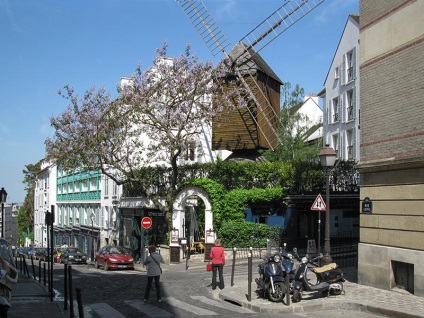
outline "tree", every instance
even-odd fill
[[[25,185],[25,189],[27,193],[25,197],[23,205],[20,207],[17,218],[18,228],[18,233],[22,233],[24,232],[29,234],[33,232],[34,222],[34,189],[35,191],[34,176],[35,174],[40,171],[41,161],[36,164],[31,164],[25,165],[25,169],[22,171],[24,175],[24,180],[22,181]]]
[[[291,84],[287,82],[283,84],[281,96],[282,96],[282,105],[280,119],[281,124],[278,131],[279,136],[282,143],[276,147],[274,152],[267,151],[265,155],[270,161],[289,161],[291,162],[314,161],[318,158],[317,156],[320,145],[309,145],[307,142],[307,138],[321,125],[313,125],[307,116],[297,112],[297,109],[303,104],[304,90],[298,83],[292,91],[291,88]]]
[[[68,170],[99,170],[119,184],[136,183],[157,208],[165,212],[169,221],[171,220],[173,200],[176,194],[179,169],[177,163],[180,156],[203,132],[204,126],[211,123],[213,118],[222,116],[224,109],[229,111],[239,107],[245,107],[245,102],[242,96],[246,93],[238,86],[225,90],[221,83],[230,71],[222,62],[217,68],[210,62],[200,62],[197,56],[190,53],[190,45],[187,45],[185,53],[175,58],[166,58],[166,42],[154,60],[153,66],[143,72],[139,66],[127,83],[119,88],[119,97],[114,99],[103,89],[91,89],[80,99],[70,86],[65,86],[65,92],[58,92],[71,102],[60,116],[51,118],[51,123],[55,130],[54,136],[46,140],[46,159],[61,168]],[[166,184],[166,198],[159,196],[139,174],[139,168],[152,165],[166,165],[172,167],[172,176]],[[211,96],[220,98],[214,98],[212,106]]]

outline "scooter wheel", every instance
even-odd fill
[[[272,291],[272,287],[271,286],[268,290],[268,294],[269,298],[272,302],[281,302],[286,292],[286,288],[284,283],[282,282],[276,282],[278,283],[274,283],[274,290],[275,292]]]
[[[300,302],[302,299],[302,295],[301,291],[297,290],[299,289],[294,289],[293,294],[292,301],[295,302]]]

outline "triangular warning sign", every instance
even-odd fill
[[[311,210],[321,211],[325,211],[326,209],[326,205],[321,195],[322,194],[318,194],[318,195],[315,200],[311,208]]]

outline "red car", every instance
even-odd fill
[[[96,253],[95,260],[95,268],[103,267],[104,270],[113,269],[134,269],[134,261],[132,256],[130,252],[127,248],[120,246],[104,246]]]

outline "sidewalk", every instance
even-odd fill
[[[62,317],[69,317],[69,308],[67,314],[64,315],[63,310],[64,302],[55,300],[51,303],[50,299],[50,294],[47,286],[34,280],[33,277],[28,278],[28,276],[19,273],[18,279],[18,283],[13,286],[12,293],[12,306],[8,312],[8,318],[20,318],[30,316],[31,318]]]
[[[288,306],[284,303],[274,303],[266,299],[260,298],[256,293],[256,282],[251,284],[251,302],[247,299],[248,290],[247,279],[238,278],[234,280],[234,285],[230,287],[230,281],[226,282],[226,288],[219,291],[219,298],[258,312],[278,314],[285,313],[298,313],[329,309],[345,309],[358,311],[365,311],[394,317],[411,318],[424,317],[424,297],[415,296],[403,291],[389,291],[357,284],[356,271],[355,267],[343,269],[346,280],[344,284],[346,295],[323,297],[318,293],[304,293],[302,301],[298,303],[292,303]],[[64,302],[59,300],[50,301],[50,294],[46,286],[30,277],[20,274],[18,282],[12,290],[12,306],[8,313],[8,318],[17,318],[26,317],[29,313],[32,318],[59,317],[70,317],[69,309],[64,311]],[[207,267],[201,255],[190,258],[188,263],[189,269]],[[253,269],[253,281],[255,277],[258,260],[254,260]],[[145,267],[141,264],[136,264],[136,271],[146,271]],[[173,265],[165,265],[163,271],[172,271]],[[175,265],[180,269],[186,266],[185,262]],[[226,273],[230,273],[230,264]],[[247,262],[238,262],[238,264]]]

